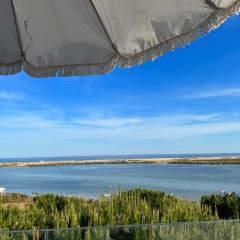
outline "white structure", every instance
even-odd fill
[[[109,198],[111,197],[111,193],[110,193],[103,194],[104,197]]]
[[[6,189],[4,187],[0,187],[0,194],[4,193]]]

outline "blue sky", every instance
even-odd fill
[[[187,47],[168,53],[154,61],[129,69],[116,69],[110,74],[98,76],[59,78],[34,79],[23,73],[12,76],[0,77],[0,157],[68,156],[81,155],[128,154],[185,153],[211,153],[240,152],[240,35],[239,27],[240,21],[240,15],[229,20],[217,30]]]

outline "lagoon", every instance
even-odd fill
[[[220,193],[224,190],[240,193],[240,165],[195,165],[175,164],[171,165],[165,164],[110,164],[106,165],[91,165],[69,166],[38,167],[36,168],[4,168],[0,169],[0,185],[6,188],[8,192],[19,192],[31,195],[33,193],[54,193],[58,194],[83,196],[89,198],[97,198],[99,194],[114,191],[120,188],[128,189],[133,188],[143,188],[154,189],[167,192],[182,197],[195,200],[199,199],[203,194]]]

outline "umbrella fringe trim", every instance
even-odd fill
[[[22,60],[19,61],[14,63],[8,64],[1,64],[0,62],[0,75],[10,75],[15,74],[21,71],[22,69]]]
[[[120,67],[126,68],[141,64],[148,60],[152,60],[152,61],[161,56],[165,53],[187,45],[204,36],[210,32],[220,27],[229,17],[240,13],[240,2],[239,0],[231,6],[226,9],[216,9],[210,16],[201,26],[194,30],[190,32],[181,35],[160,44],[136,55],[128,58],[122,57],[124,56],[119,56],[117,62]]]
[[[30,76],[38,78],[51,77],[58,77],[82,75],[87,75],[104,74],[109,72],[112,71],[115,66],[115,62],[116,56],[115,56],[105,63],[100,64],[88,65],[71,65],[63,66],[39,67],[35,67],[25,61],[23,65],[23,68]]]
[[[240,10],[240,0],[237,0],[233,5],[226,9],[216,9],[210,16],[201,26],[194,30],[174,38],[149,49],[143,52],[128,58],[122,56],[118,54],[114,55],[110,60],[104,63],[99,64],[79,65],[58,66],[42,67],[36,67],[27,62],[26,60],[22,60],[12,64],[0,64],[0,75],[8,75],[17,73],[23,70],[33,77],[39,78],[48,77],[60,77],[65,76],[86,75],[103,74],[112,71],[114,67],[119,66],[124,68],[131,67],[135,65],[141,64],[148,60],[154,60],[158,57],[169,51],[173,51],[174,49],[188,45],[195,40],[204,36],[208,33],[217,28],[228,19],[231,15],[239,14]]]

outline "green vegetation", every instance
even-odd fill
[[[136,189],[138,190],[131,190],[126,192],[120,191],[108,198],[102,196],[96,200],[87,200],[74,197],[56,196],[49,194],[41,196],[37,196],[15,204],[10,200],[11,204],[7,203],[4,196],[0,208],[0,228],[14,230],[40,228],[67,228],[76,227],[99,226],[116,225],[139,224],[146,224],[191,221],[218,220],[217,214],[213,214],[211,208],[206,206],[201,206],[200,202],[182,200],[164,193],[155,191]]]
[[[4,204],[5,202],[5,204],[16,203],[21,203],[31,201],[31,197],[27,196],[23,194],[16,193],[13,193],[9,194],[5,194],[1,196],[0,194],[0,203]]]
[[[240,207],[240,197],[234,193],[230,194],[203,196],[201,202],[184,200],[166,194],[162,192],[139,189],[125,191],[120,191],[108,197],[101,196],[98,200],[90,200],[73,197],[60,196],[49,194],[30,197],[24,195],[14,194],[4,195],[0,197],[0,229],[5,230],[21,230],[32,229],[33,231],[25,233],[2,234],[0,239],[79,239],[84,240],[99,239],[129,239],[133,240],[138,239],[175,239],[174,236],[178,236],[178,240],[199,239],[230,239],[240,239],[240,222],[227,223],[212,223],[211,227],[206,223],[196,223],[196,221],[207,221],[238,218]],[[192,222],[192,224],[172,224],[164,226],[155,225],[151,226],[142,226],[138,228],[128,226],[119,228],[111,228],[110,226],[116,225],[146,224],[167,223],[175,223],[178,222]],[[76,229],[50,232],[42,232],[37,230],[40,229],[93,227],[96,226],[109,226],[106,228],[97,228],[81,230]]]
[[[240,213],[240,196],[234,193],[226,193],[223,195],[219,195],[213,194],[209,196],[202,196],[201,200],[201,204],[204,206],[210,207],[213,213],[217,214],[221,219],[239,219]]]
[[[159,225],[151,225],[147,226],[143,225],[138,226],[104,227],[81,229],[59,229],[47,231],[36,230],[27,232],[17,232],[11,233],[3,232],[0,238],[2,240],[30,239],[37,240],[108,240],[106,239],[113,240],[236,240],[240,239],[240,222],[209,222],[197,223],[195,222],[184,224],[175,223],[177,224]]]

